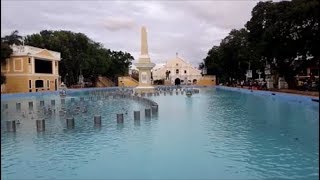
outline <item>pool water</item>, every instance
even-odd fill
[[[201,88],[199,94],[195,94],[189,98],[184,95],[169,94],[149,97],[159,104],[159,115],[150,119],[145,118],[143,113],[146,106],[136,101],[125,99],[105,99],[90,101],[85,95],[85,103],[88,108],[87,114],[82,112],[71,114],[71,110],[66,116],[75,116],[75,129],[67,129],[65,125],[65,118],[58,115],[47,116],[39,115],[46,118],[46,132],[36,132],[35,121],[37,114],[27,114],[27,118],[22,119],[15,133],[5,131],[5,120],[11,120],[13,115],[2,113],[1,126],[1,163],[2,179],[259,179],[266,178],[319,179],[319,104],[292,103],[272,97],[256,96],[212,88]],[[98,128],[93,126],[93,116],[98,114],[102,116],[102,126]],[[124,125],[116,125],[116,113],[124,113]],[[133,113],[136,109],[141,111],[141,121],[136,123],[133,119]],[[68,101],[66,105],[66,109],[73,109],[77,106]],[[29,119],[33,115],[34,119]]]

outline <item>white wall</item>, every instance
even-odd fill
[[[175,58],[168,60],[166,64],[162,67],[157,67],[152,69],[153,76],[153,80],[158,80],[167,78],[166,77],[166,71],[168,70],[171,72],[169,76],[169,80],[170,79],[172,84],[174,84],[175,79],[178,78],[181,80],[184,80],[184,84],[185,82],[190,80],[191,84],[193,81],[193,79],[199,80],[201,77],[201,71],[196,68],[192,66],[192,64],[186,62],[182,59],[178,57],[175,57]],[[179,72],[177,74],[176,71],[178,68]],[[186,70],[186,74],[185,72]]]

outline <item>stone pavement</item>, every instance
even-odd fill
[[[319,98],[319,91],[303,91],[291,89],[269,89],[266,91],[280,92],[284,93],[288,93],[302,95],[315,97]],[[250,88],[247,86],[242,87],[248,89]],[[242,88],[239,86],[237,86],[237,88]],[[257,89],[252,89],[255,90]]]
[[[304,91],[289,89],[272,89],[271,91],[281,92],[288,93],[303,95],[315,97],[318,97],[319,99],[319,91]]]

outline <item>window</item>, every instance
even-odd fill
[[[178,63],[176,63],[176,66],[178,66]]]
[[[43,73],[50,74],[54,73],[52,71],[52,61],[48,61],[39,59],[35,59],[35,73]]]
[[[43,82],[43,80],[36,80],[35,83],[35,87],[38,88],[43,88],[44,87]]]
[[[28,58],[28,63],[31,64],[31,58]]]
[[[17,72],[22,72],[23,71],[23,67],[22,58],[16,58],[18,59],[14,59],[14,65],[13,63],[14,67],[14,71]]]
[[[185,75],[187,72],[185,69],[184,71]]]
[[[32,86],[32,82],[33,81],[29,80],[29,87],[31,90]]]
[[[176,69],[176,74],[179,74],[179,69]]]

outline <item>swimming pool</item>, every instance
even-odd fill
[[[75,129],[66,129],[65,118],[57,114],[47,117],[43,114],[39,115],[46,118],[46,131],[37,133],[35,126],[35,114],[26,114],[27,118],[21,120],[15,133],[5,131],[4,120],[12,120],[12,115],[7,115],[2,112],[1,129],[1,167],[3,179],[152,179],[250,179],[273,178],[319,179],[319,162],[319,103],[313,102],[294,102],[272,96],[254,95],[218,88],[201,88],[199,93],[189,98],[185,95],[168,94],[164,95],[147,97],[158,103],[159,107],[158,115],[149,119],[144,117],[143,110],[147,107],[140,102],[129,99],[98,98],[94,97],[90,101],[90,95],[84,92],[74,95],[75,101],[67,100],[65,108],[74,110],[77,106],[81,106],[79,98],[84,97],[84,103],[88,109],[87,113],[69,111],[69,115],[75,117]],[[102,126],[98,128],[93,126],[93,117],[96,113],[102,116]],[[124,122],[121,126],[116,123],[116,113],[124,113]],[[141,121],[133,121],[133,113],[136,109],[141,111]],[[50,104],[50,99],[55,98],[60,99],[54,95],[49,95],[46,99],[46,104]],[[0,103],[14,102],[14,109],[16,100],[9,99]],[[57,100],[56,107],[60,107]]]

